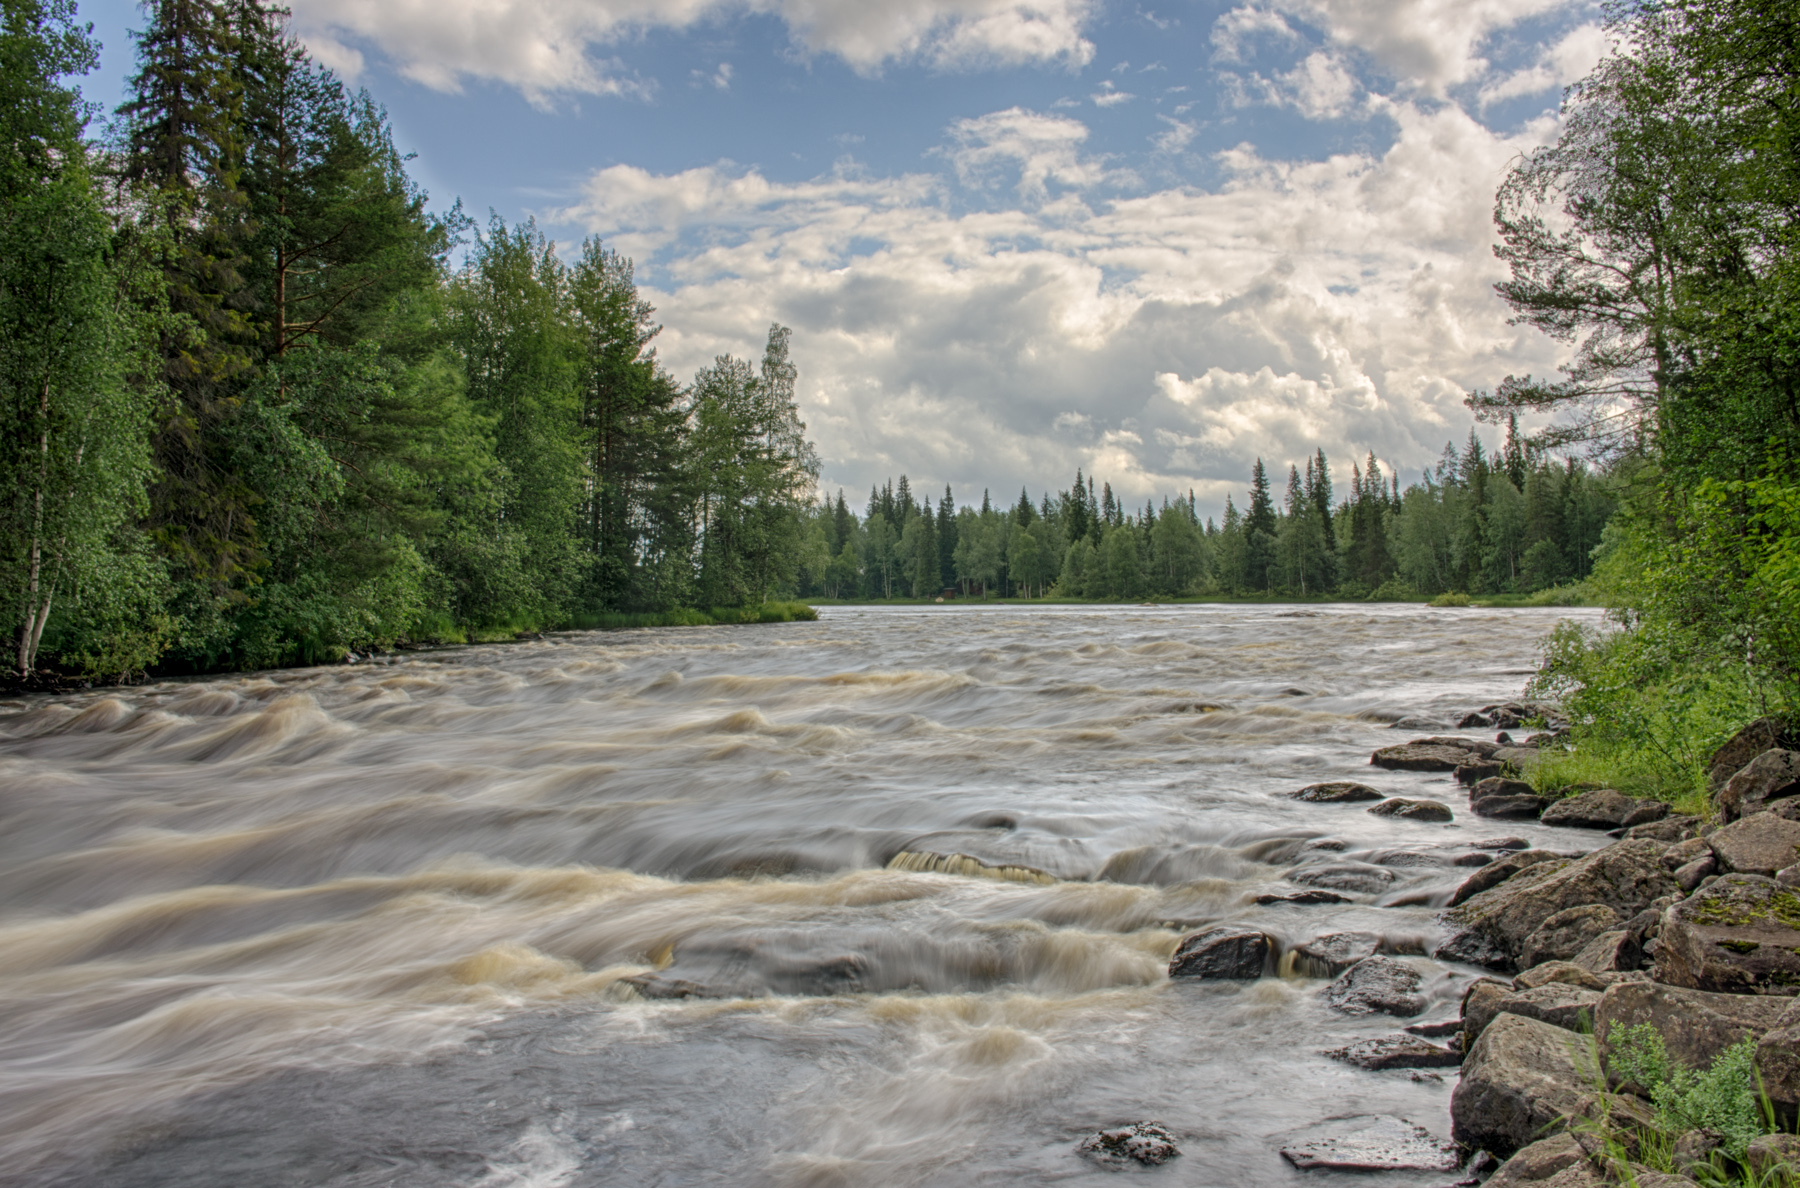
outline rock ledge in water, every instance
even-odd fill
[[[1318,1168],[1353,1171],[1421,1171],[1444,1172],[1456,1170],[1460,1161],[1454,1144],[1441,1142],[1427,1130],[1401,1117],[1367,1115],[1334,1120],[1317,1127],[1315,1136],[1282,1147],[1279,1153],[1299,1170]]]
[[[1221,926],[1207,929],[1183,938],[1171,960],[1168,972],[1171,978],[1195,978],[1251,980],[1261,977],[1269,963],[1274,947],[1270,937],[1256,929],[1234,926]]]
[[[1403,1017],[1416,1016],[1424,1011],[1427,1002],[1419,992],[1422,976],[1409,965],[1392,958],[1377,955],[1366,958],[1346,971],[1325,990],[1328,1004],[1342,1013],[1356,1015],[1380,1012]]]
[[[1130,1160],[1149,1165],[1159,1165],[1180,1154],[1174,1135],[1159,1122],[1149,1121],[1101,1131],[1083,1140],[1077,1147],[1077,1153],[1105,1164],[1121,1165]]]
[[[1398,1035],[1359,1041],[1343,1048],[1326,1051],[1325,1056],[1371,1071],[1398,1069],[1457,1067],[1462,1061],[1461,1054],[1414,1036]]]
[[[1400,798],[1390,798],[1383,801],[1366,810],[1374,815],[1399,817],[1405,819],[1438,822],[1447,822],[1453,820],[1453,814],[1449,807],[1437,801]]]
[[[1334,781],[1313,784],[1286,795],[1295,800],[1318,803],[1341,803],[1384,799],[1388,795],[1366,784],[1350,781]]]

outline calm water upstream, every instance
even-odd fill
[[[391,663],[168,683],[71,699],[0,705],[0,1183],[178,1186],[952,1185],[1111,1182],[1072,1147],[1099,1126],[1157,1118],[1183,1136],[1184,1157],[1142,1174],[1171,1185],[1438,1184],[1454,1178],[1297,1173],[1275,1153],[1284,1137],[1334,1114],[1398,1113],[1447,1136],[1450,1078],[1359,1071],[1323,1058],[1322,1049],[1393,1031],[1395,1020],[1334,1016],[1313,979],[1171,984],[1163,970],[1180,934],[1213,920],[1249,921],[1292,941],[1358,928],[1421,952],[1476,843],[1508,834],[1558,848],[1592,848],[1596,835],[1474,819],[1450,778],[1368,768],[1370,750],[1424,732],[1387,729],[1403,715],[1445,719],[1521,691],[1539,639],[1564,612],[1367,607],[829,609],[815,624],[601,633],[395,657]],[[1449,802],[1456,824],[1411,823],[1275,795],[1339,777]],[[1384,888],[1331,906],[1256,905],[1300,864],[1365,864]],[[1046,884],[885,868],[900,851],[961,854],[1056,875]],[[1417,957],[1438,1017],[1450,1014],[1470,972]],[[645,975],[711,996],[649,999],[621,979]]]

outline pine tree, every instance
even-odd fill
[[[955,554],[958,537],[957,511],[950,484],[946,483],[944,494],[938,508],[937,519],[937,539],[939,554],[939,582],[942,587],[955,585]]]

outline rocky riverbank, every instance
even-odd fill
[[[1602,788],[1571,789],[1547,798],[1521,777],[1559,737],[1550,707],[1509,703],[1465,716],[1462,728],[1501,727],[1494,741],[1442,734],[1376,750],[1371,764],[1392,770],[1454,773],[1476,817],[1527,819],[1606,832],[1602,845],[1588,853],[1536,850],[1502,839],[1480,844],[1500,852],[1461,882],[1440,917],[1447,933],[1432,956],[1485,969],[1463,993],[1459,1018],[1420,1023],[1327,1054],[1368,1070],[1461,1070],[1452,1098],[1450,1145],[1403,1119],[1364,1119],[1282,1152],[1295,1166],[1463,1171],[1459,1183],[1584,1188],[1617,1183],[1662,1188],[1716,1181],[1721,1166],[1785,1185],[1800,1177],[1800,1137],[1766,1135],[1724,1157],[1725,1136],[1703,1128],[1666,1136],[1674,1146],[1655,1160],[1674,1171],[1653,1170],[1639,1145],[1660,1120],[1643,1087],[1621,1073],[1613,1056],[1625,1029],[1647,1023],[1659,1033],[1672,1064],[1698,1070],[1746,1039],[1754,1040],[1756,1074],[1780,1125],[1791,1132],[1800,1116],[1800,856],[1800,740],[1773,719],[1752,724],[1721,748],[1710,767],[1713,810],[1707,817],[1673,815],[1667,805]],[[1324,998],[1338,1012],[1413,1019],[1426,1011],[1419,971],[1388,952],[1374,933],[1330,934],[1290,948],[1256,929],[1221,924],[1184,937],[1170,965],[1171,977],[1248,979],[1279,972],[1332,978]],[[1439,801],[1392,798],[1359,783],[1339,781],[1300,788],[1297,800],[1341,805],[1370,800],[1370,813],[1450,821],[1455,810]],[[1554,728],[1516,743],[1507,732],[1526,720],[1550,718]]]

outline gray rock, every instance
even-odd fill
[[[1496,744],[1470,739],[1433,737],[1414,740],[1408,743],[1379,749],[1373,753],[1370,764],[1392,770],[1451,772],[1460,766],[1473,760],[1488,759],[1497,748]]]
[[[1510,851],[1523,851],[1531,848],[1530,842],[1526,839],[1515,837],[1496,837],[1471,843],[1475,849]]]
[[[1684,894],[1691,894],[1701,883],[1719,872],[1717,859],[1709,853],[1676,869],[1674,873],[1678,886]]]
[[[1747,1036],[1759,1036],[1775,1027],[1788,1003],[1782,999],[1751,995],[1710,993],[1656,983],[1621,983],[1606,990],[1594,1011],[1594,1029],[1603,1061],[1609,1068],[1620,1030],[1647,1022],[1661,1032],[1670,1058],[1689,1068],[1706,1068],[1716,1055]],[[1609,1079],[1615,1087],[1623,1082],[1614,1074]]]
[[[1453,1137],[1460,1143],[1506,1156],[1596,1110],[1594,1064],[1585,1038],[1538,1020],[1502,1012],[1482,1033],[1464,1062],[1462,1077],[1452,1097]]]
[[[1266,906],[1285,903],[1303,905],[1335,904],[1353,902],[1347,896],[1331,891],[1314,889],[1280,894],[1265,894],[1256,896],[1256,901],[1259,905]]]
[[[1528,968],[1550,961],[1570,960],[1600,934],[1616,927],[1621,921],[1616,910],[1601,904],[1587,904],[1565,909],[1550,916],[1526,938],[1520,958],[1521,966]]]
[[[1643,961],[1642,944],[1626,926],[1601,933],[1569,959],[1571,963],[1596,974],[1639,970]]]
[[[1388,794],[1362,783],[1350,781],[1335,781],[1309,785],[1289,794],[1292,799],[1318,803],[1343,803],[1384,799]]]
[[[1568,857],[1551,851],[1533,850],[1521,850],[1501,857],[1481,868],[1467,878],[1458,888],[1449,902],[1451,906],[1459,905],[1473,896],[1500,884],[1526,867],[1553,860],[1568,862]]]
[[[1334,978],[1351,966],[1377,953],[1380,948],[1380,939],[1375,933],[1361,932],[1345,932],[1318,937],[1296,946],[1292,950],[1294,972],[1301,976]]]
[[[1366,958],[1344,972],[1324,991],[1328,1004],[1338,1011],[1348,1014],[1384,1013],[1404,1017],[1416,1016],[1424,1011],[1427,1001],[1419,992],[1422,976],[1409,965],[1391,958],[1377,955]]]
[[[1485,728],[1507,730],[1516,729],[1535,721],[1552,722],[1558,720],[1559,712],[1553,705],[1540,702],[1516,701],[1487,706],[1467,714],[1458,723],[1458,729]]]
[[[1481,934],[1465,930],[1454,934],[1432,950],[1432,956],[1443,961],[1458,962],[1493,969],[1504,969],[1511,965],[1511,956]]]
[[[1180,1154],[1174,1135],[1159,1122],[1137,1122],[1124,1127],[1104,1130],[1081,1141],[1077,1148],[1078,1153],[1106,1165],[1123,1166],[1129,1161],[1150,1165],[1159,1165]]]
[[[1459,1066],[1462,1059],[1460,1054],[1413,1036],[1398,1035],[1360,1041],[1342,1048],[1324,1052],[1326,1056],[1372,1071],[1407,1068],[1438,1068]]]
[[[1672,871],[1677,870],[1698,858],[1710,857],[1712,852],[1709,844],[1706,839],[1695,837],[1670,846],[1661,859],[1663,866]]]
[[[1789,821],[1771,812],[1760,811],[1717,829],[1705,839],[1717,859],[1720,870],[1726,873],[1740,873],[1773,876],[1775,872],[1795,863],[1800,856],[1800,822]]]
[[[1461,1031],[1462,1023],[1460,1019],[1444,1019],[1435,1021],[1429,1021],[1405,1025],[1403,1030],[1408,1033],[1429,1038],[1441,1038],[1455,1035]]]
[[[1767,1182],[1782,1174],[1791,1179],[1800,1169],[1800,1135],[1782,1133],[1759,1137],[1749,1144],[1745,1161],[1753,1173]]]
[[[1613,789],[1600,789],[1557,800],[1545,810],[1542,820],[1545,825],[1599,829],[1630,827],[1659,820],[1668,815],[1668,805],[1662,801],[1629,797]]]
[[[1514,1154],[1486,1181],[1486,1188],[1518,1188],[1522,1185],[1542,1183],[1568,1168],[1587,1162],[1587,1154],[1572,1135],[1559,1134],[1523,1147]]]
[[[1761,1036],[1757,1043],[1756,1065],[1762,1088],[1782,1116],[1791,1119],[1800,1107],[1800,999],[1773,999],[1784,1004],[1783,1008],[1774,1025]],[[1747,996],[1738,996],[1750,1001],[1771,1001],[1761,996],[1751,999]]]
[[[1538,748],[1530,746],[1496,747],[1490,758],[1522,772],[1530,772],[1540,758]]]
[[[1461,929],[1479,933],[1517,961],[1525,954],[1528,938],[1552,916],[1568,908],[1597,904],[1613,909],[1621,918],[1635,915],[1658,897],[1675,891],[1674,877],[1659,864],[1666,845],[1648,840],[1619,841],[1578,860],[1564,864],[1542,862],[1519,871],[1498,885],[1470,897],[1445,913],[1445,921]]]
[[[1386,889],[1395,879],[1393,872],[1387,868],[1361,864],[1342,863],[1299,867],[1288,872],[1287,879],[1300,885],[1365,894],[1376,894]]]
[[[1709,789],[1716,793],[1736,774],[1759,756],[1772,749],[1800,749],[1800,736],[1778,718],[1766,717],[1748,724],[1715,752],[1708,765]]]
[[[1497,819],[1536,819],[1544,810],[1546,802],[1544,798],[1534,795],[1499,795],[1471,799],[1470,809],[1478,816]]]
[[[1511,770],[1507,765],[1496,760],[1476,758],[1470,755],[1468,761],[1456,767],[1453,772],[1453,777],[1458,784],[1472,786],[1488,779],[1504,777]]]
[[[1674,843],[1696,837],[1702,822],[1699,817],[1683,815],[1669,815],[1658,820],[1633,826],[1627,829],[1624,836],[1628,839],[1648,839]]]
[[[1318,1168],[1353,1171],[1423,1171],[1448,1172],[1457,1169],[1461,1159],[1453,1144],[1441,1142],[1428,1131],[1401,1117],[1365,1116],[1335,1119],[1312,1129],[1312,1134],[1279,1148],[1281,1155],[1297,1168],[1307,1170]]]
[[[1579,1031],[1584,1021],[1591,1023],[1594,1011],[1602,996],[1600,992],[1557,982],[1517,992],[1490,982],[1475,985],[1463,1002],[1463,1021],[1464,1048],[1470,1048],[1488,1026],[1503,1012],[1541,1021],[1566,1030]]]
[[[1447,822],[1453,820],[1453,813],[1448,806],[1436,801],[1399,798],[1391,798],[1374,805],[1367,810],[1370,814],[1433,822]]]
[[[1199,978],[1233,980],[1252,980],[1261,977],[1270,963],[1276,945],[1268,935],[1256,929],[1234,926],[1220,926],[1201,931],[1183,938],[1170,962],[1168,973],[1171,978]]]
[[[1557,983],[1599,991],[1608,988],[1612,983],[1604,977],[1570,961],[1550,961],[1527,969],[1514,979],[1512,985],[1515,990],[1524,990]]]
[[[1729,873],[1669,907],[1656,940],[1654,980],[1673,986],[1726,993],[1791,995],[1800,990],[1800,898],[1768,877]]]

